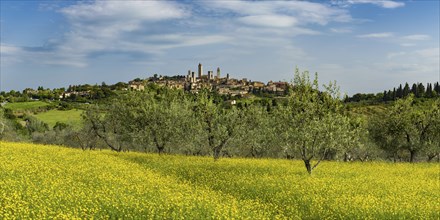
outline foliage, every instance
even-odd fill
[[[81,115],[83,111],[81,110],[75,109],[71,109],[73,110],[62,111],[64,110],[52,110],[36,114],[34,117],[48,124],[50,128],[53,128],[58,122],[67,124],[71,126],[76,129],[80,129],[82,126],[82,120]]]
[[[330,162],[310,176],[301,171],[301,161],[262,159],[225,159],[215,162],[205,157],[197,157],[158,155],[131,152],[120,154],[108,151],[84,151],[59,147],[17,143],[0,142],[0,200],[1,204],[0,219],[104,219],[302,219],[439,219],[438,200],[440,193],[438,186],[438,165],[423,163],[418,164],[362,163],[352,163]]]
[[[241,113],[236,108],[226,109],[221,108],[221,106],[213,101],[206,91],[202,91],[202,92],[198,94],[194,110],[195,115],[198,120],[201,137],[203,142],[207,144],[212,151],[214,159],[216,160],[220,158],[222,151],[229,143],[238,133],[239,128],[241,125],[240,117],[241,118]]]
[[[383,93],[371,94],[356,93],[351,97],[346,96],[344,102],[364,102],[372,104],[376,103],[392,101],[399,99],[409,97],[407,96],[412,95],[417,98],[427,98],[427,99],[440,97],[440,88],[439,82],[433,83],[427,83],[426,87],[421,83],[413,83],[411,89],[407,82],[403,87],[401,83],[398,88],[394,88],[391,90],[385,90]]]
[[[349,118],[341,113],[342,108],[342,104],[338,98],[339,96],[338,89],[335,83],[331,83],[325,87],[326,92],[320,92],[318,86],[317,74],[313,82],[311,82],[308,71],[300,73],[297,68],[294,80],[294,88],[289,100],[289,104],[282,113],[281,119],[286,123],[280,123],[280,130],[284,135],[287,142],[285,146],[285,151],[291,151],[300,155],[305,164],[307,171],[311,174],[312,170],[324,159],[332,152],[336,152],[353,145],[357,144],[357,134],[356,127],[351,126]],[[312,159],[318,160],[315,164],[311,164]]]
[[[409,97],[396,101],[392,107],[382,114],[372,119],[369,130],[372,135],[373,140],[393,157],[395,161],[400,157],[399,152],[404,151],[409,152],[409,161],[414,162],[418,154],[428,149],[438,152],[437,145],[437,141],[436,137],[440,131],[438,127],[438,119],[440,114],[438,100],[429,107],[420,108],[420,106],[415,104],[414,98],[411,94]]]
[[[44,133],[44,132],[49,130],[49,128],[48,124],[45,123],[32,116],[28,116],[30,115],[26,116],[25,116],[24,120],[26,124],[26,128],[30,134],[37,132]]]
[[[7,103],[5,106],[5,108],[10,109],[14,111],[23,111],[41,109],[46,109],[50,104],[46,102],[40,101],[31,101],[29,102],[25,102]]]

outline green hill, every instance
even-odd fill
[[[440,194],[438,178],[438,164],[343,163],[339,162],[324,162],[311,177],[306,173],[301,161],[296,161],[269,159],[225,159],[215,162],[210,158],[163,155],[164,156],[140,153],[118,153],[107,151],[84,151],[55,146],[47,146],[24,143],[0,142],[0,219],[46,219],[51,218],[72,219],[76,218],[169,219],[330,219],[338,218],[349,219],[418,219],[422,218],[439,219],[439,202]]]
[[[71,125],[75,128],[77,129],[81,128],[82,124],[82,120],[81,115],[83,111],[78,109],[66,110],[59,110],[53,109],[55,110],[52,110],[36,114],[35,117],[40,120],[48,124],[50,128],[53,128],[56,123],[60,122]]]

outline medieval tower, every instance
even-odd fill
[[[203,72],[203,67],[201,63],[199,63],[198,68],[198,77],[201,78],[202,78]]]

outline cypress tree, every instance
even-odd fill
[[[430,98],[434,97],[433,91],[432,89],[432,85],[431,83],[427,83],[427,85],[425,97]]]
[[[410,84],[406,83],[404,88],[403,91],[403,97],[407,97],[409,95],[410,91],[409,85]]]
[[[396,100],[396,90],[397,89],[393,88],[392,96],[392,100]]]
[[[411,93],[415,95],[417,97],[418,97],[417,90],[417,84],[415,83],[414,82],[411,89]]]
[[[399,98],[403,98],[403,91],[402,84],[400,84],[396,92],[396,97]]]
[[[435,83],[434,90],[438,96],[439,94],[440,96],[440,86],[438,81],[437,83]]]
[[[417,87],[417,93],[416,97],[417,97],[419,98],[424,96],[425,92],[425,88],[423,84],[421,83],[419,83]]]

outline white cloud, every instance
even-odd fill
[[[206,8],[210,8],[212,11],[219,12],[234,12],[238,17],[238,19],[249,19],[250,17],[256,20],[251,24],[264,24],[264,26],[281,27],[291,26],[295,24],[298,25],[303,25],[311,23],[314,24],[326,25],[330,22],[348,22],[353,20],[347,10],[328,6],[329,5],[312,2],[298,1],[239,1],[216,1],[202,2]],[[266,22],[279,15],[282,19],[281,26],[279,22]]]
[[[401,43],[400,45],[404,47],[411,47],[416,46],[416,44],[410,43]]]
[[[347,33],[351,33],[352,31],[352,29],[350,28],[330,28],[330,30],[331,32],[340,34]]]
[[[0,52],[1,62],[2,66],[7,66],[20,62],[22,62],[23,56],[22,58],[23,52],[23,50],[19,47],[14,46],[12,45],[0,44]]]
[[[242,42],[238,46],[242,46],[246,44],[265,45],[269,42],[273,44],[283,42],[284,46],[292,45],[291,37],[302,34],[319,34],[315,31],[302,27],[307,24],[314,24],[325,25],[330,22],[345,22],[352,21],[348,11],[323,4],[308,2],[259,2],[241,1],[201,2],[204,13],[193,13],[194,8],[190,5],[167,1],[94,1],[90,2],[82,2],[59,10],[68,20],[71,30],[65,34],[64,38],[53,43],[55,50],[45,55],[51,59],[41,63],[52,64],[69,65],[77,67],[85,67],[91,56],[109,53],[132,53],[150,55],[159,55],[173,48],[187,47],[223,43],[227,42],[234,46],[236,42]],[[213,21],[219,25],[223,25],[228,28],[221,28],[211,33],[195,31],[189,31],[183,27],[191,26],[187,21],[203,24],[206,11],[221,13],[233,13],[237,15]],[[177,22],[173,24],[170,20],[177,20],[185,26],[179,26]]]
[[[254,15],[250,16],[245,16],[238,19],[242,22],[242,23],[251,25],[269,27],[279,27],[281,28],[286,27],[290,27],[294,26],[297,22],[297,21],[294,17],[282,15]]]
[[[429,48],[415,51],[415,53],[419,55],[424,58],[433,60],[434,61],[440,62],[440,48],[436,47],[438,48]]]
[[[117,20],[124,20],[153,21],[170,19],[181,18],[187,16],[188,12],[184,10],[183,6],[166,1],[96,1],[92,3],[82,3],[61,9],[61,12],[71,19],[76,20],[90,21],[97,22],[95,21],[105,22]]]
[[[406,52],[392,52],[394,53],[389,53],[387,56],[388,59],[391,59],[397,57],[403,56],[407,54]]]
[[[430,38],[430,36],[428,35],[417,34],[415,35],[410,35],[402,37],[402,39],[407,40],[421,41],[425,40],[429,40]]]
[[[440,71],[440,54],[438,46],[433,48],[427,48],[418,50],[403,52],[389,53],[387,62],[380,63],[376,63],[375,66],[383,71],[395,72],[403,75],[407,75],[411,80],[417,79],[421,77],[431,77],[436,73]]]
[[[333,3],[334,4],[344,7],[347,7],[354,4],[371,4],[379,6],[384,8],[391,9],[392,9],[405,6],[405,3],[403,2],[394,1],[390,0],[334,0]]]
[[[362,38],[386,38],[393,37],[394,35],[393,33],[389,32],[384,32],[382,33],[374,33],[362,35],[358,35],[357,37]]]

